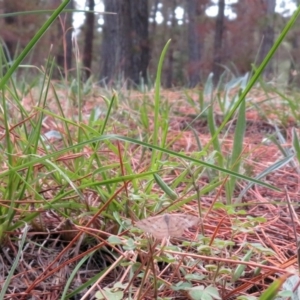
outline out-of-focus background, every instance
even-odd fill
[[[172,39],[164,66],[162,83],[164,87],[183,86],[193,87],[204,82],[210,73],[214,73],[214,81],[218,82],[221,75],[227,68],[237,77],[250,71],[261,62],[300,1],[296,0],[171,0],[71,0],[68,7],[71,11],[62,16],[48,31],[25,62],[34,65],[43,65],[49,54],[49,45],[53,45],[51,55],[55,56],[57,65],[71,72],[75,65],[74,52],[75,39],[79,47],[81,60],[84,67],[86,79],[92,75],[98,81],[107,84],[120,80],[125,80],[132,85],[153,81],[160,53],[167,40]],[[12,60],[24,47],[37,31],[51,12],[61,4],[60,0],[44,1],[22,0],[1,0],[0,4],[1,14],[16,13],[0,18],[0,35],[8,60]],[[280,84],[298,86],[300,82],[299,68],[300,46],[300,31],[299,20],[289,34],[265,71],[264,75],[267,80],[275,80]],[[62,74],[57,71],[53,76],[59,78]],[[86,13],[81,10],[94,11],[94,13]],[[108,11],[115,14],[102,14]]]

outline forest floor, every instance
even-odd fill
[[[0,251],[0,282],[4,282],[18,257],[20,240],[26,230],[26,237],[18,263],[10,280],[4,299],[63,299],[92,299],[229,299],[257,299],[277,277],[280,283],[285,282],[287,274],[297,273],[297,245],[295,232],[300,236],[300,224],[299,163],[295,157],[279,167],[275,164],[285,159],[285,153],[293,153],[293,130],[298,131],[298,122],[282,103],[278,95],[256,90],[247,96],[249,102],[246,112],[246,127],[241,158],[242,162],[239,173],[253,178],[265,172],[260,180],[277,188],[276,190],[257,184],[248,189],[240,200],[239,196],[249,182],[237,180],[231,202],[226,199],[225,185],[229,177],[215,170],[197,169],[194,164],[185,162],[191,170],[197,172],[196,183],[190,174],[175,187],[171,186],[182,173],[185,165],[177,157],[169,160],[174,164],[167,165],[167,172],[160,173],[161,179],[179,195],[176,201],[170,199],[158,184],[153,184],[149,193],[148,186],[134,178],[117,182],[112,192],[108,186],[101,186],[102,194],[91,184],[84,188],[85,176],[95,182],[97,173],[83,174],[80,179],[72,180],[72,184],[80,188],[81,198],[73,194],[65,195],[60,202],[47,206],[44,201],[26,197],[18,200],[15,219],[22,220],[26,226],[10,231]],[[201,153],[200,142],[202,147],[211,140],[206,114],[200,116],[196,108],[198,99],[197,91],[172,91],[162,90],[161,95],[161,111],[167,110],[168,127],[165,144],[168,150],[192,157]],[[154,93],[129,92],[120,96],[109,119],[104,134],[114,134],[143,140],[152,136],[153,129],[154,111],[147,105],[147,119],[142,119],[141,107],[154,101]],[[139,216],[144,217],[145,212],[150,216],[159,215],[166,212],[198,215],[201,209],[201,226],[185,231],[183,239],[174,239],[158,242],[132,227]],[[122,176],[130,169],[125,164],[129,162],[134,173],[139,174],[150,170],[151,150],[136,144],[115,140],[110,146],[105,140],[98,154],[108,158],[103,166],[122,165]],[[63,122],[55,116],[60,113],[54,101],[48,101],[47,108],[52,113],[43,118],[42,130],[57,151],[65,147],[65,139],[58,138],[55,133],[66,134]],[[236,121],[233,117],[218,137],[222,151],[221,155],[211,146],[204,157],[200,155],[200,159],[217,165],[217,155],[226,160],[232,154]],[[58,185],[46,166],[35,164],[35,173],[43,172],[48,175],[42,181],[40,195],[49,200],[57,197],[64,186]],[[92,109],[99,107],[99,119],[103,120],[106,114],[100,111],[106,105],[99,90],[86,98],[82,107],[82,123],[88,124]],[[94,149],[88,144],[76,152],[69,151],[55,158],[61,169],[65,165],[75,169],[77,158],[91,158]],[[66,118],[73,119],[78,113],[78,106],[61,102]],[[36,113],[32,96],[23,99],[23,106],[32,116]],[[214,111],[216,125],[220,126],[225,116],[217,105]],[[26,213],[36,213],[35,218],[26,219]],[[76,132],[76,125],[69,123],[71,133]],[[0,202],[4,207],[9,205],[6,199]],[[169,156],[165,153],[161,160],[168,160]],[[218,176],[220,184],[211,179]],[[66,204],[72,200],[72,208]],[[275,143],[270,137],[275,137]]]

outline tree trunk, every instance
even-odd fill
[[[72,13],[68,12],[68,13],[61,14],[58,25],[58,41],[60,42],[60,46],[56,56],[56,60],[58,67],[64,70],[63,74],[67,74],[68,70],[71,69],[72,65],[72,42],[73,24]],[[74,9],[74,0],[71,0],[67,6],[66,8],[69,9]],[[55,72],[55,76],[59,76],[59,73]]]
[[[187,0],[187,11],[189,23],[188,24],[188,72],[189,86],[192,87],[196,86],[200,81],[200,59],[201,55],[200,50],[200,45],[198,27],[198,21],[200,13],[198,7],[198,0]]]
[[[259,63],[261,63],[264,59],[268,53],[272,46],[274,42],[274,20],[276,1],[272,0],[260,0],[264,3],[265,13],[265,25],[263,26],[262,35],[263,39],[262,41],[261,50],[259,56]],[[269,62],[264,71],[264,75],[268,80],[272,76],[273,70],[272,62]]]
[[[174,37],[176,40],[176,21],[175,14],[176,4],[177,6],[176,0],[173,0],[170,6],[171,6],[169,11],[168,9],[169,17],[168,15],[170,23],[171,21],[171,26],[170,30],[172,39],[172,42],[169,48],[167,53],[166,66],[166,80],[165,87],[167,88],[171,88],[172,86],[173,80],[174,66],[173,68],[174,60],[174,56],[173,58],[174,52]],[[167,21],[168,20],[164,21],[167,22]]]
[[[149,45],[148,22],[149,15],[148,10],[148,1],[144,0],[130,0],[131,10],[131,36],[133,43],[131,46],[131,51],[133,51],[133,55],[132,60],[133,63],[132,68],[130,66],[128,77],[132,79],[134,83],[139,84],[141,77],[144,82],[148,81],[147,80],[147,69],[149,62]]]
[[[154,0],[153,7],[151,9],[150,18],[153,20],[151,24],[150,29],[149,28],[150,34],[151,36],[155,36],[156,32],[156,25],[157,27],[156,17],[158,10],[158,8],[159,0]]]
[[[103,38],[101,56],[102,61],[100,74],[102,79],[111,84],[118,78],[123,75],[123,79],[129,80],[129,86],[132,82],[139,85],[142,79],[145,83],[147,79],[147,69],[149,61],[148,21],[148,4],[146,0],[129,0],[125,1],[113,0],[104,0],[105,8],[105,12],[112,12],[117,13],[114,15],[104,14]]]
[[[4,18],[4,19],[6,31],[2,32],[1,36],[4,40],[6,46],[5,53],[7,61],[11,61],[15,54],[16,47],[18,42],[18,38],[17,34],[13,34],[11,27],[16,27],[18,26],[17,21],[17,17],[15,16],[11,16]],[[11,0],[3,0],[3,10],[4,14],[12,13],[14,12],[18,12],[19,8],[17,4],[13,4]]]
[[[214,79],[214,83],[217,84],[223,71],[223,69],[220,65],[222,61],[222,45],[224,26],[224,18],[225,0],[219,0],[218,9],[218,14],[216,20],[215,34],[214,47],[213,68]]]
[[[89,78],[91,74],[92,56],[93,49],[94,29],[94,23],[95,17],[94,13],[88,12],[90,13],[86,13],[85,26],[84,48],[83,53],[83,65],[85,69],[86,78],[88,79]],[[89,11],[94,11],[95,4],[95,0],[88,0],[88,3]]]
[[[120,11],[117,10],[121,8],[117,4],[117,0],[104,0],[105,10],[107,12],[117,13],[116,15],[106,14],[104,15],[103,36],[102,46],[101,53],[101,71],[100,71],[102,79],[109,84],[114,78],[116,73],[117,64],[117,60],[119,60],[119,54],[117,49],[119,42],[119,31],[120,33],[119,17]]]

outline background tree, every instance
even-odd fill
[[[87,78],[89,78],[91,74],[92,58],[93,48],[94,32],[95,14],[93,13],[86,13],[86,18],[84,31],[85,31],[83,55],[83,64],[85,68],[86,79]],[[95,1],[93,0],[88,0],[88,10],[90,11],[94,11],[95,5]]]
[[[264,16],[262,22],[263,23],[262,27],[262,37],[261,50],[259,54],[259,63],[261,63],[271,48],[274,42],[274,25],[275,11],[276,1],[272,0],[261,0],[264,13]],[[271,63],[269,63],[266,67],[264,71],[264,76],[265,74],[266,78],[270,78],[273,74],[273,67]]]
[[[71,39],[72,33],[70,30],[65,32],[66,34],[65,39],[66,43],[64,48],[63,45],[64,36],[62,32],[62,24],[64,24],[65,28],[72,28],[72,14],[68,13],[61,17],[61,20],[65,20],[65,23],[58,20],[57,19],[55,24],[45,33],[31,53],[25,58],[24,63],[40,66],[45,64],[45,59],[49,54],[57,58],[57,63],[63,68],[70,68],[72,55],[72,50]],[[4,44],[3,49],[6,49],[7,57],[13,59],[26,45],[50,15],[50,13],[37,13],[15,15],[3,18],[0,19],[0,36]],[[26,0],[22,1],[12,0],[2,0],[2,9],[4,13],[21,12],[31,11],[50,10],[57,8],[57,7],[62,2],[58,0],[48,1],[44,0],[38,1]],[[71,0],[68,8],[72,8],[73,2],[75,0]],[[33,68],[30,74],[34,74],[35,70]],[[60,75],[57,73],[53,75]]]
[[[235,75],[241,75],[252,70],[252,65],[257,57],[259,46],[261,42],[261,24],[258,20],[263,19],[264,15],[262,7],[262,2],[259,0],[246,0],[244,1],[240,1],[235,4],[231,5],[232,11],[236,14],[235,18],[231,20],[225,19],[224,23],[226,27],[226,31],[224,32],[223,47],[223,59],[226,64],[230,63],[234,68]]]
[[[60,70],[65,70],[66,72],[71,69],[72,65],[72,40],[73,28],[72,13],[68,12],[60,15],[59,20],[57,20],[57,40],[59,41],[56,53],[56,62]],[[66,8],[69,9],[74,9],[74,0],[71,0],[68,4]],[[60,4],[60,0],[52,2],[54,4],[52,8],[55,9]],[[55,71],[56,77],[60,78],[59,77],[59,73],[58,75]]]
[[[139,84],[142,80],[147,81],[147,68],[149,61],[148,19],[148,4],[146,0],[130,0],[126,1],[112,0],[104,0],[105,10],[116,14],[104,14],[103,36],[101,54],[101,58],[102,62],[100,74],[101,78],[110,83],[117,79],[121,73],[124,79],[128,79],[135,84]]]
[[[175,16],[175,11],[177,2],[176,0],[172,0],[169,7],[168,5],[164,16],[166,19],[166,15],[169,19],[169,23],[165,22],[166,26],[169,26],[170,37],[172,40],[172,42],[169,47],[167,54],[166,61],[165,75],[165,80],[163,80],[166,88],[171,88],[173,83],[174,65],[173,67],[174,61],[174,51],[176,46],[177,36],[177,22]]]
[[[186,5],[187,14],[188,20],[188,71],[189,87],[193,87],[200,82],[200,67],[201,63],[200,62],[201,56],[200,33],[199,26],[200,22],[200,18],[202,13],[199,6],[199,1],[195,0],[187,0]]]
[[[10,30],[3,30],[1,35],[4,41],[6,46],[6,50],[5,53],[8,60],[10,60],[15,51],[16,43],[15,41],[19,38],[18,37],[17,33],[12,30],[12,29],[17,27],[18,26],[17,22],[18,20],[16,16],[9,16],[5,18],[4,19],[4,24],[5,28]],[[3,10],[4,14],[7,14],[12,13],[17,11],[17,9],[23,9],[20,7],[15,7],[10,0],[3,0]]]
[[[223,41],[222,43],[223,38],[224,24],[224,18],[225,0],[219,0],[218,9],[218,14],[216,20],[215,36],[214,45],[213,67],[213,71],[214,77],[213,77],[215,84],[219,82],[220,76],[223,71],[223,67],[220,65],[222,61],[222,47]]]

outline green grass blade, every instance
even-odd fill
[[[261,75],[264,69],[269,62],[280,45],[296,21],[300,13],[300,6],[299,6],[284,28],[267,55],[261,64],[257,69],[250,80],[246,87],[243,91],[239,99],[235,104],[231,110],[226,116],[223,121],[221,125],[215,133],[211,140],[206,144],[205,149],[208,149],[209,147],[217,137],[221,131],[232,117],[235,112],[245,98],[248,93],[252,88]]]
[[[273,282],[267,289],[259,298],[259,300],[271,300],[275,299],[276,295],[278,294],[279,290],[289,275],[285,275],[281,277]]]
[[[243,144],[246,126],[246,106],[245,101],[242,101],[240,107],[235,130],[233,148],[229,166],[231,170],[235,172],[239,172],[241,157],[241,156],[243,149]],[[231,201],[235,187],[236,179],[235,177],[231,177],[226,183],[225,188],[226,188],[226,192],[227,204],[231,204]]]
[[[159,130],[161,122],[159,114],[160,104],[160,94],[161,76],[164,59],[171,40],[169,40],[166,44],[162,51],[159,61],[158,65],[156,78],[155,85],[155,97],[154,118],[154,125],[153,140],[153,144],[157,146],[158,146],[158,138]],[[152,151],[151,164],[152,168],[156,169],[157,168],[156,163],[156,161],[160,159],[161,155],[162,154],[157,155],[155,150]]]
[[[5,299],[6,292],[8,288],[11,283],[12,277],[14,276],[16,268],[17,268],[20,262],[23,252],[23,248],[27,235],[28,229],[29,231],[29,226],[26,225],[23,230],[22,237],[19,244],[19,248],[13,264],[7,276],[3,285],[2,284],[2,289],[0,295],[0,299]]]
[[[5,171],[0,174],[0,178],[3,178],[11,172],[16,172],[22,169],[33,165],[38,163],[42,163],[47,159],[61,155],[66,152],[71,151],[74,149],[82,147],[89,144],[96,143],[100,141],[111,140],[117,140],[124,141],[139,145],[147,148],[151,148],[173,156],[185,159],[185,160],[194,162],[198,164],[224,173],[248,181],[270,188],[274,190],[281,190],[266,183],[260,181],[232,171],[220,167],[182,154],[150,144],[128,137],[121,136],[111,134],[113,135],[106,135],[102,136],[89,140],[80,143],[67,148],[63,149],[57,151],[38,158],[35,158],[30,161],[18,166],[11,167],[9,171]]]
[[[63,292],[61,296],[61,299],[69,299],[69,297],[66,297],[68,291],[71,285],[73,280],[77,274],[80,270],[80,269],[84,263],[94,255],[95,251],[92,252],[82,258],[80,261],[75,267],[69,277],[65,285]]]
[[[156,182],[159,186],[165,193],[167,195],[171,198],[169,199],[175,200],[179,197],[178,196],[176,192],[168,186],[165,182],[158,174],[154,174],[154,178]]]
[[[232,281],[234,282],[238,280],[241,276],[246,268],[246,265],[242,264],[239,264],[236,268],[233,274]],[[242,261],[246,262],[249,261],[252,255],[253,251],[251,250],[250,249],[242,259]]]
[[[211,101],[211,104],[209,108],[208,109],[208,116],[207,118],[208,122],[208,126],[211,136],[215,136],[216,132],[217,132],[214,115],[213,105],[213,101]],[[220,153],[221,153],[221,149],[220,142],[218,138],[216,138],[212,140],[212,143],[214,150]],[[205,145],[204,149],[206,150],[208,149]],[[222,160],[219,160],[219,165],[221,161]]]
[[[112,111],[113,106],[116,101],[117,97],[117,93],[115,92],[113,92],[113,94],[111,98],[111,100],[110,100],[105,97],[103,98],[105,98],[105,102],[108,103],[109,103],[107,112],[103,124],[99,133],[102,135],[103,135],[108,122],[110,116]]]
[[[294,150],[295,151],[298,162],[300,163],[300,145],[298,136],[296,131],[294,127],[292,133],[292,142]]]
[[[66,7],[70,0],[64,0],[60,6],[56,9],[50,17],[42,26],[35,35],[29,42],[24,49],[20,54],[14,61],[12,65],[8,70],[0,82],[0,89],[4,89],[3,88],[8,80],[21,63],[23,60],[28,54],[39,40],[45,33],[58,16],[63,10]]]
[[[274,163],[274,164],[267,168],[257,176],[254,178],[258,180],[264,177],[272,172],[277,170],[287,164],[294,159],[294,155],[292,155],[287,157],[286,157],[281,160]],[[250,182],[240,193],[236,202],[240,202],[242,198],[251,187],[253,186],[254,182]]]

